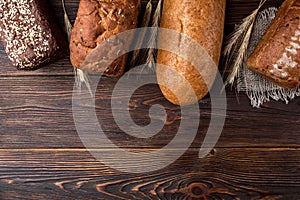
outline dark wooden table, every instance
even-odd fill
[[[210,119],[210,98],[200,102],[201,114],[200,127],[196,139],[187,152],[171,165],[158,171],[139,174],[133,174],[117,171],[96,160],[86,149],[79,138],[74,124],[72,112],[72,96],[74,81],[74,75],[68,57],[39,70],[30,72],[18,71],[12,67],[1,45],[0,55],[0,199],[189,199],[261,199],[265,200],[282,199],[300,199],[300,98],[296,98],[288,105],[282,102],[266,102],[260,109],[252,108],[245,94],[237,94],[227,88],[227,100],[228,105],[225,125],[219,141],[209,155],[201,159],[196,156]],[[153,85],[137,91],[137,98],[132,103],[132,115],[138,124],[147,123],[149,105],[160,103],[166,106],[169,114],[166,134],[156,136],[150,140],[128,140],[128,137],[116,128],[110,114],[109,99],[113,84],[117,80],[105,78],[102,82],[102,91],[97,97],[97,112],[105,127],[107,136],[119,146],[128,149],[160,148],[168,143],[173,136],[172,128],[178,124],[180,109],[168,103],[161,94],[157,86]],[[226,35],[232,31],[233,25],[249,14],[258,4],[258,0],[227,0]],[[73,23],[75,18],[79,0],[66,0],[67,9]],[[61,26],[63,28],[63,17],[61,1],[50,1]],[[275,4],[279,5],[281,1],[268,1],[267,5]],[[114,149],[105,149],[113,154]]]

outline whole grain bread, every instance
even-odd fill
[[[4,45],[7,55],[15,66],[20,69],[32,70],[63,57],[68,54],[68,46],[66,38],[63,34],[55,21],[48,4],[45,0],[24,0],[20,1],[16,0],[8,0],[6,1],[0,1],[0,37]]]
[[[108,76],[121,76],[124,72],[126,63],[127,55],[122,55],[114,61],[111,65],[103,67],[88,65],[82,65],[86,58],[100,43],[105,41],[112,36],[124,31],[138,27],[137,26],[140,9],[140,0],[81,0],[79,6],[77,15],[70,39],[70,58],[73,66],[92,73],[102,73]],[[122,42],[130,42],[131,38],[128,38],[129,41],[119,41]],[[110,51],[114,51],[113,47]]]
[[[291,89],[300,85],[300,14],[300,0],[286,0],[280,8],[276,16],[265,33],[252,54],[250,56],[247,61],[247,66],[252,70],[264,76],[280,86]]]
[[[223,36],[226,0],[213,0],[209,1],[205,0],[192,1],[172,0],[164,0],[161,23],[161,27],[174,30],[188,36],[193,39],[203,47],[211,57],[216,66],[218,66]],[[194,103],[194,97],[196,93],[197,101],[206,95],[216,76],[217,69],[212,69],[204,70],[205,76],[209,76],[211,80],[207,83],[190,62],[170,52],[159,49],[158,54],[157,62],[173,69],[183,76],[189,83],[192,87],[193,91],[188,90],[185,83],[180,80],[182,79],[174,79],[171,71],[164,67],[157,66],[156,72],[159,85],[164,96],[171,102],[175,104],[185,105]],[[173,92],[163,85],[173,86],[174,92]],[[180,94],[181,102],[178,99],[174,93]],[[178,48],[185,44],[178,42]]]

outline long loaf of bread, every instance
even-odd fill
[[[211,0],[209,1],[205,0],[164,0],[161,23],[161,27],[174,30],[188,36],[193,39],[203,47],[211,57],[215,64],[215,66],[218,66],[222,44],[226,1],[224,0]],[[157,62],[167,66],[175,70],[182,75],[183,75],[192,87],[196,95],[198,100],[204,97],[208,93],[210,85],[207,85],[203,78],[190,63],[177,55],[163,50],[159,50],[158,55]],[[158,83],[165,97],[171,102],[178,105],[186,105],[194,103],[193,92],[188,92],[183,82],[176,80],[172,80],[170,72],[163,67],[157,66],[156,72],[157,74]],[[181,94],[181,101],[179,102],[178,98],[167,88],[161,84],[162,82],[167,83],[167,85],[173,84],[177,94]],[[205,74],[211,78],[212,82],[215,79],[216,73]],[[182,44],[178,44],[178,49]]]

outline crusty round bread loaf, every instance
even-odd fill
[[[200,44],[207,52],[212,59],[216,66],[218,66],[223,38],[225,11],[226,0],[213,0],[209,1],[205,0],[192,1],[172,0],[164,0],[161,23],[161,27],[174,30],[190,37]],[[210,83],[206,83],[202,77],[191,63],[175,54],[159,49],[158,54],[157,62],[173,69],[183,76],[191,85],[195,93],[187,91],[183,82],[178,79],[171,83],[177,87],[171,87],[176,89],[175,93],[180,95],[180,102],[175,94],[165,87],[162,83],[166,81],[172,80],[172,72],[164,67],[158,65],[156,71],[158,83],[163,94],[171,103],[179,105],[186,105],[194,103],[195,98],[191,97],[196,94],[198,100],[204,97],[208,92],[215,78],[217,70],[207,70],[207,74],[204,75],[211,77]],[[182,44],[178,44],[178,49]]]
[[[90,72],[102,73],[108,76],[119,76],[123,74],[125,67],[127,57],[126,54],[121,56],[117,59],[109,66],[102,67],[90,65],[82,66],[82,64],[86,58],[100,43],[121,32],[138,27],[137,26],[140,9],[140,0],[105,0],[101,1],[87,0],[81,0],[80,2],[76,19],[72,32],[70,40],[70,59],[73,66]],[[120,41],[127,44],[132,39],[128,38],[128,41]],[[113,47],[110,51],[115,51]]]

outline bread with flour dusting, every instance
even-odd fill
[[[247,66],[252,70],[262,75],[282,87],[291,89],[300,85],[300,14],[300,0],[286,0],[280,8],[277,14],[254,51],[247,61]]]

